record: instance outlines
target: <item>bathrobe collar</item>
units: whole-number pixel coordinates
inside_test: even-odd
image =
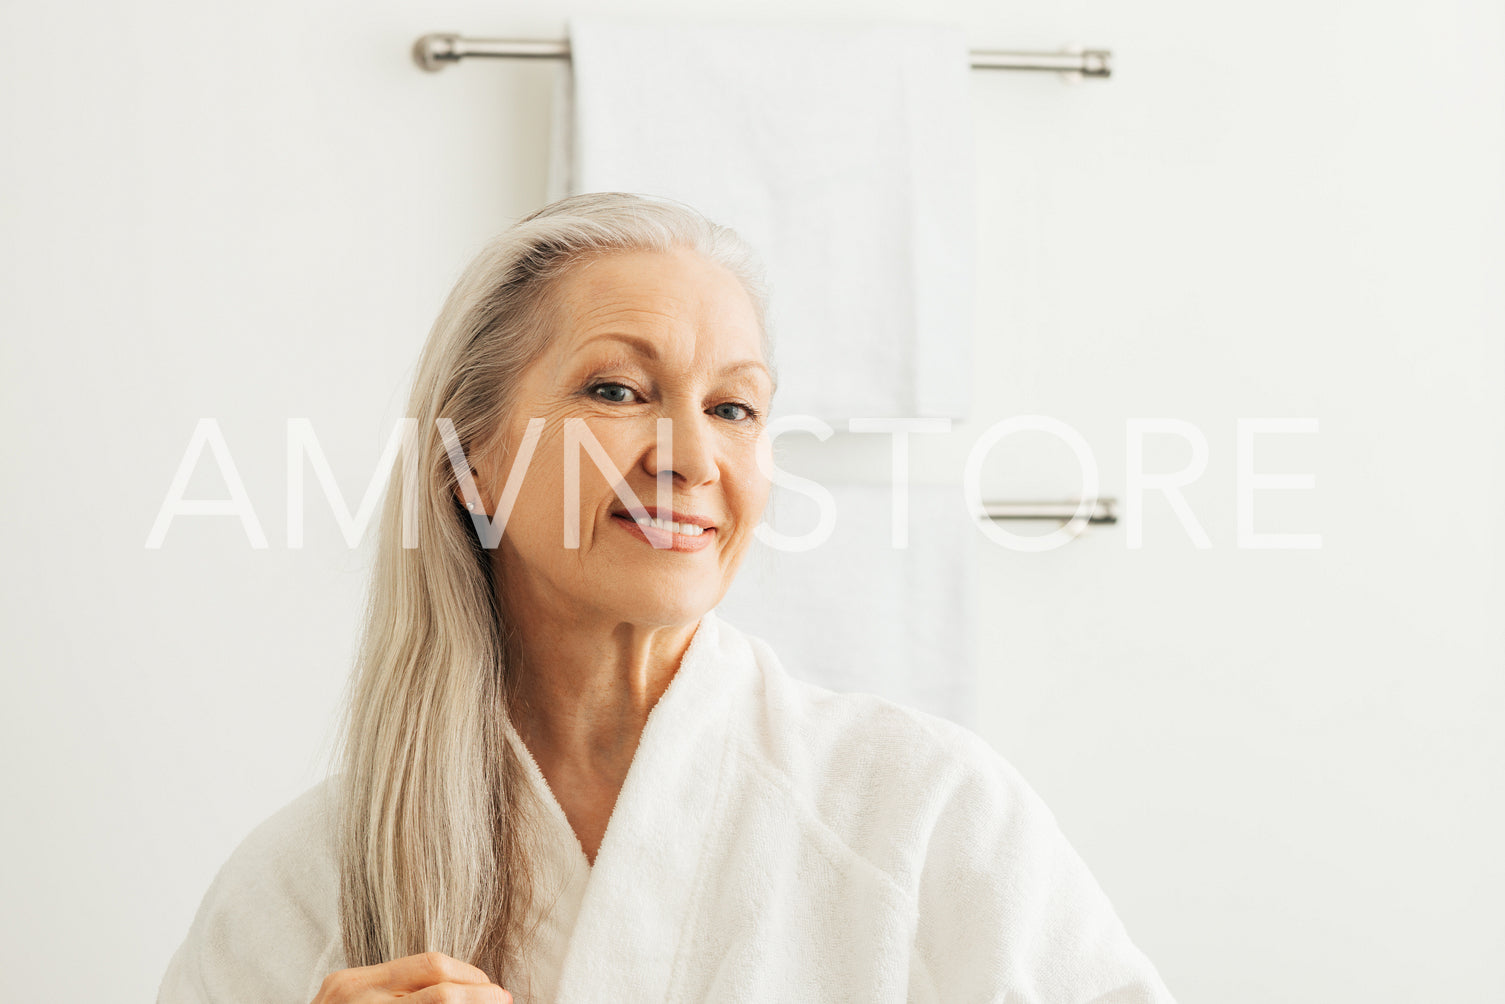
[[[608,1000],[622,994],[633,999],[667,999],[673,978],[676,950],[683,943],[702,858],[714,832],[713,818],[732,712],[747,701],[756,664],[743,636],[708,611],[702,618],[673,678],[649,714],[592,868],[559,805],[510,723],[506,732],[523,753],[524,765],[554,827],[564,827],[555,846],[577,860],[561,862],[565,868],[589,868],[583,898],[563,964],[557,999],[560,1003]]]

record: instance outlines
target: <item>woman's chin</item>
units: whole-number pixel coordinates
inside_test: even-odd
[[[641,595],[619,606],[622,621],[651,627],[680,627],[695,624],[708,611],[716,605],[717,595],[708,591],[697,591],[655,596]]]

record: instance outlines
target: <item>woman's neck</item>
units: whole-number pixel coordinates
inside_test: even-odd
[[[592,865],[650,712],[669,685],[697,626],[650,627],[578,617],[540,616],[535,610],[515,612],[509,669],[517,674],[511,714],[514,727],[534,758]]]
[[[620,759],[624,744],[635,746],[648,715],[672,679],[697,626],[653,627],[567,616],[540,617],[536,612],[520,611],[513,624],[512,669],[517,674],[513,714],[519,733],[536,753],[541,746],[582,766]]]

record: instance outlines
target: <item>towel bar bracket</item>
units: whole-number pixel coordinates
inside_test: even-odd
[[[466,57],[495,57],[537,59],[570,59],[569,42],[560,40],[493,39],[466,38],[453,33],[431,33],[418,38],[411,49],[415,63],[424,70],[435,72]],[[970,54],[970,66],[975,69],[1029,70],[1058,72],[1073,80],[1085,77],[1106,78],[1111,76],[1111,52],[1106,50],[1088,50],[1072,44],[1059,52],[1022,52],[991,50],[973,50]]]

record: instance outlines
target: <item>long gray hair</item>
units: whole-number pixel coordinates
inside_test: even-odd
[[[505,422],[519,377],[543,352],[554,332],[556,282],[580,262],[623,251],[689,248],[734,273],[754,304],[770,366],[764,282],[756,256],[736,234],[676,201],[622,193],[590,193],[560,200],[525,217],[485,245],[449,293],[423,348],[407,411],[417,430],[388,483],[361,638],[346,697],[335,756],[343,771],[339,817],[340,923],[348,967],[365,966],[435,950],[478,965],[497,983],[519,962],[524,946],[533,853],[522,764],[505,741],[502,718],[509,714],[518,681],[506,652],[511,629],[499,600],[490,556],[455,491],[460,479],[435,420],[448,418],[466,458],[483,454]]]

